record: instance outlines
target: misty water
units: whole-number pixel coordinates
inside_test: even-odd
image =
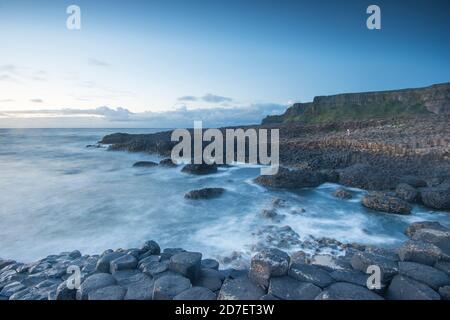
[[[339,186],[331,184],[325,184],[317,188],[292,192],[267,190],[251,182],[260,172],[259,167],[241,166],[220,169],[217,174],[206,176],[194,176],[180,172],[182,168],[132,168],[133,163],[142,160],[161,160],[158,156],[139,153],[114,152],[101,148],[86,148],[86,145],[96,143],[106,134],[116,132],[145,133],[157,131],[145,129],[41,129],[11,130],[1,129],[0,134],[0,257],[28,262],[56,253],[78,249],[84,254],[97,254],[107,249],[140,247],[146,240],[154,239],[163,247],[178,247],[201,252],[207,257],[220,258],[237,251],[247,258],[251,255],[254,244],[260,240],[254,232],[267,225],[289,226],[302,237],[331,237],[343,242],[355,242],[385,246],[394,246],[406,239],[402,232],[410,222],[425,220],[437,220],[450,226],[450,214],[435,212],[416,205],[411,216],[403,216],[380,213],[363,208],[360,203],[363,190],[350,189],[354,196],[351,200],[336,199],[330,194]],[[185,192],[204,187],[224,187],[227,193],[216,199],[196,201],[183,199]],[[261,210],[269,207],[274,198],[284,199],[288,205],[278,211],[286,217],[279,222],[272,222],[261,217]]]

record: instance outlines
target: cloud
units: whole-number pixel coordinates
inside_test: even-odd
[[[19,81],[15,79],[15,78],[8,74],[0,74],[0,81],[9,82],[17,82]]]
[[[13,102],[16,100],[10,99],[1,99],[0,102],[1,103]]]
[[[178,101],[186,101],[184,102],[193,101],[197,101],[198,99],[197,97],[193,96],[182,96],[184,97],[180,97],[179,96]]]
[[[88,61],[89,65],[93,66],[102,67],[109,67],[110,65],[110,64],[104,61],[98,59],[92,58],[91,57]]]
[[[41,99],[30,99],[30,102],[35,103],[42,103],[45,102]]]
[[[202,97],[202,100],[206,102],[215,103],[227,102],[231,102],[232,100],[231,98],[217,95],[211,94],[206,94],[206,95]]]

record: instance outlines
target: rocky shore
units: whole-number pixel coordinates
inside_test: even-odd
[[[343,254],[337,255],[318,254],[312,255],[299,251],[289,254],[275,247],[263,247],[253,256],[249,265],[240,269],[223,269],[215,259],[203,259],[202,253],[186,251],[180,248],[167,248],[162,250],[155,241],[146,241],[141,248],[108,250],[98,255],[82,255],[79,251],[65,252],[47,257],[32,263],[22,263],[0,259],[0,299],[5,300],[200,300],[380,300],[431,300],[450,299],[450,230],[439,223],[426,221],[411,224],[404,232],[410,239],[394,250],[355,244],[342,244],[332,239],[325,240],[326,246],[341,246],[346,249]],[[369,287],[370,266],[378,266],[381,270],[379,287]],[[68,271],[75,266],[80,270],[80,287],[70,288],[71,275]]]

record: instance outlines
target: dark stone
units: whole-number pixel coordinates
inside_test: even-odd
[[[180,275],[166,275],[168,276],[163,276],[157,279],[154,284],[153,300],[172,300],[176,296],[181,293],[191,288],[191,283],[189,279]]]
[[[217,165],[215,164],[208,164],[205,163],[201,164],[189,164],[185,165],[182,169],[182,172],[198,175],[203,175],[212,174],[217,172]]]
[[[432,244],[419,241],[409,240],[411,241],[404,242],[402,246],[398,248],[397,252],[401,261],[410,261],[428,265],[434,265],[442,256],[442,252],[439,248]]]
[[[316,300],[383,300],[383,298],[377,294],[361,286],[353,284],[341,282],[338,282],[331,285],[316,297]]]
[[[177,165],[177,164],[173,162],[171,158],[166,158],[168,159],[164,159],[159,162],[159,165],[165,167],[176,167]]]
[[[433,244],[439,248],[445,253],[450,254],[450,230],[444,231],[433,229],[428,229],[424,228],[416,231],[412,237],[413,240],[421,241]]]
[[[249,277],[251,281],[263,288],[267,288],[269,285],[269,281],[270,277],[274,277],[286,275],[289,269],[290,259],[289,255],[281,250],[277,249],[268,248],[263,250],[255,255],[251,260],[251,264],[249,273]]]
[[[76,300],[76,294],[77,290],[75,289],[70,289],[67,287],[67,283],[68,282],[64,281],[57,287],[55,300]]]
[[[6,260],[0,259],[0,270],[1,270],[6,267],[12,264],[16,263],[16,261],[12,260]]]
[[[439,289],[439,293],[442,299],[445,300],[450,300],[450,286],[445,286],[440,288]]]
[[[340,282],[345,282],[350,283],[364,287],[367,287],[367,280],[369,276],[369,275],[360,271],[356,270],[338,270],[331,272],[330,275],[335,281]]]
[[[299,263],[291,264],[289,271],[289,275],[295,279],[302,281],[313,283],[313,284],[322,288],[328,287],[330,285],[335,282],[328,272],[325,271],[319,267],[311,265],[303,264]]]
[[[220,289],[222,285],[222,283],[225,277],[222,273],[216,270],[210,269],[201,269],[200,274],[198,278],[194,283],[195,286],[208,288],[212,291],[216,291]]]
[[[299,281],[287,276],[281,277],[274,277],[270,279],[270,283],[268,291],[268,294],[280,299],[285,300],[313,300],[320,294],[322,290],[318,287],[313,284]]]
[[[425,206],[435,209],[442,210],[450,210],[450,184],[443,184],[436,187],[424,188],[420,189],[420,196],[422,201]]]
[[[404,183],[401,183],[397,185],[395,192],[396,194],[399,198],[408,202],[415,202],[418,198],[419,193],[418,192],[415,188],[409,185]]]
[[[437,290],[443,286],[450,285],[450,277],[443,272],[432,267],[412,262],[399,262],[399,273],[413,279],[423,283],[431,287],[432,289]]]
[[[172,299],[174,300],[216,300],[216,294],[210,290],[206,288],[202,287],[193,287],[177,295]]]
[[[414,176],[401,176],[399,182],[402,183],[407,184],[415,188],[426,187],[427,185],[427,184],[424,180]]]
[[[339,171],[339,183],[347,186],[354,187],[366,190],[388,190],[393,189],[398,182],[397,178],[391,175],[388,175],[384,172],[378,168],[372,166],[361,164],[355,164]]]
[[[219,266],[219,262],[217,260],[213,259],[204,259],[202,260],[201,261],[201,268],[205,268],[218,270]]]
[[[11,282],[4,286],[0,292],[0,296],[8,297],[8,298],[14,294],[26,288],[22,283],[15,281],[13,282]]]
[[[97,273],[90,276],[84,280],[80,287],[77,291],[76,296],[77,300],[87,300],[89,293],[95,290],[105,287],[111,286],[116,284],[116,281],[112,275],[108,273]]]
[[[166,261],[159,261],[149,262],[142,264],[141,263],[141,268],[142,272],[154,277],[157,275],[166,271],[169,269],[169,261],[165,260]]]
[[[155,241],[151,240],[146,242],[145,242],[142,248],[142,251],[145,252],[146,255],[159,255],[161,250],[160,251],[160,246]]]
[[[90,292],[89,292],[88,296],[88,300],[123,300],[124,297],[126,293],[126,289],[122,288],[121,286],[113,285],[114,286],[110,286],[97,289]]]
[[[292,189],[297,188],[316,187],[326,182],[326,176],[320,172],[309,170],[291,170],[286,168],[280,167],[278,173],[274,175],[263,175],[256,178],[255,182],[263,186],[275,188],[283,188]]]
[[[386,298],[390,300],[440,300],[439,294],[433,290],[428,286],[410,278],[403,275],[396,275],[393,279],[387,290],[386,294]]]
[[[126,286],[127,290],[124,300],[152,300],[153,296],[154,285],[154,281],[147,276],[146,277],[139,280],[140,281],[131,282]]]
[[[185,252],[187,251],[181,248],[166,248],[161,254],[161,261],[168,260],[174,255],[178,253]]]
[[[233,279],[226,279],[218,295],[218,300],[259,300],[265,293],[262,289],[251,282],[248,278],[244,277]]]
[[[104,255],[98,260],[96,268],[97,271],[102,273],[106,273],[110,272],[110,262],[125,255],[124,253],[120,252],[112,252]]]
[[[342,199],[350,199],[352,198],[352,194],[346,190],[342,188],[337,188],[332,194],[334,197]]]
[[[259,300],[269,301],[273,301],[280,300],[280,299],[274,296],[269,294],[266,294],[262,296]]]
[[[443,261],[439,261],[433,266],[437,269],[446,273],[446,274],[450,276],[450,262]]]
[[[444,231],[448,231],[449,229],[445,227],[438,222],[434,221],[422,221],[420,222],[416,222],[409,225],[405,231],[405,235],[406,235],[411,238],[416,232],[417,231],[421,229],[430,229]]]
[[[125,287],[129,285],[131,283],[142,281],[149,277],[140,271],[136,269],[131,269],[133,270],[126,270],[118,271],[113,273],[113,276],[119,286]]]
[[[192,281],[194,281],[199,277],[202,254],[197,252],[182,252],[174,255],[170,258],[169,270],[180,273],[188,278]]]
[[[137,267],[138,260],[133,255],[127,254],[111,261],[110,264],[110,272],[112,273],[123,270],[134,269]]]
[[[358,252],[353,255],[351,260],[351,264],[354,269],[366,273],[369,266],[374,265],[380,267],[381,272],[382,282],[386,282],[390,280],[394,275],[398,273],[398,264],[396,261],[384,256],[368,252]]]
[[[150,167],[154,167],[158,165],[158,164],[152,161],[140,161],[135,163],[134,162],[133,167],[143,167],[147,168]]]
[[[188,191],[190,192],[186,193],[184,197],[187,199],[197,200],[200,199],[210,199],[218,197],[222,195],[225,191],[225,189],[221,188],[203,188],[203,189]]]
[[[411,205],[410,205],[405,201],[401,199],[391,196],[381,192],[373,192],[366,195],[362,198],[362,205],[366,207],[371,209],[388,213],[403,214],[410,214],[412,209]]]

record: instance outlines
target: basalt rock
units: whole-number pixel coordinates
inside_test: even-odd
[[[303,282],[297,280],[287,276],[281,277],[275,277],[271,279],[268,291],[269,294],[279,299],[286,300],[313,300],[320,294],[322,290],[318,287],[311,283]]]
[[[450,184],[443,184],[436,187],[424,188],[420,189],[420,197],[424,205],[428,206],[428,207],[440,210],[450,210]]]
[[[263,186],[275,188],[283,188],[292,189],[299,188],[316,187],[327,181],[326,180],[326,176],[322,173],[316,171],[306,170],[291,170],[284,168],[279,168],[278,174],[272,175],[260,176],[254,180],[255,182]]]
[[[382,170],[378,168],[372,166],[361,164],[356,164],[339,171],[339,183],[347,186],[359,188],[367,190],[388,190],[394,188],[398,179],[394,176],[388,175]]]
[[[439,294],[428,286],[415,280],[403,275],[396,275],[392,281],[386,293],[386,297],[390,300],[440,300]]]
[[[252,259],[249,274],[249,278],[256,284],[266,289],[269,285],[269,279],[273,277],[286,275],[289,269],[290,259],[288,254],[278,249],[266,249],[256,254]]]
[[[196,175],[205,175],[212,174],[217,172],[217,165],[215,164],[208,164],[202,163],[204,164],[189,164],[185,165],[182,169],[182,172],[188,173]]]
[[[138,168],[138,167],[143,168],[145,168],[154,167],[158,165],[157,163],[150,161],[140,161],[133,164],[133,167]]]
[[[395,192],[396,194],[399,198],[408,202],[415,202],[417,199],[419,194],[417,190],[413,187],[409,185],[404,183],[401,183],[397,185]]]
[[[404,243],[398,248],[397,252],[399,257],[401,261],[408,261],[415,262],[428,265],[432,265],[436,263],[442,256],[442,250],[436,246],[432,244],[421,241],[416,241],[412,240]]]
[[[201,199],[209,199],[216,198],[220,196],[225,192],[225,188],[204,188],[202,189],[189,191],[189,192],[185,194],[185,198],[188,199],[196,200]]]
[[[218,300],[259,300],[265,293],[262,289],[245,277],[241,277],[234,279],[227,279],[224,283],[218,295]]]
[[[383,298],[377,294],[361,286],[349,283],[339,282],[332,284],[321,293],[317,296],[315,300],[383,300]]]
[[[346,190],[342,188],[339,188],[333,192],[332,195],[337,198],[344,199],[351,199],[352,197],[351,193]]]
[[[405,201],[401,199],[379,192],[372,192],[363,197],[362,201],[362,205],[366,207],[371,209],[388,213],[403,214],[410,214],[412,209],[411,205],[410,205]]]

